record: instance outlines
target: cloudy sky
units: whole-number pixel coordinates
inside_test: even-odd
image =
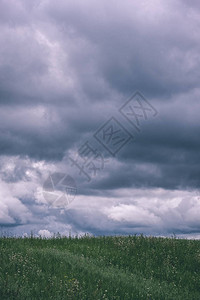
[[[48,235],[58,232],[62,234],[102,234],[145,234],[169,236],[173,234],[182,237],[200,237],[200,33],[200,5],[198,0],[151,0],[131,1],[61,0],[57,1],[43,0],[26,1],[22,0],[0,0],[0,233],[20,235],[33,233]]]

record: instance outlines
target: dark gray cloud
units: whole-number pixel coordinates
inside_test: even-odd
[[[1,207],[0,222],[3,226],[12,226],[16,232],[27,232],[34,228],[53,232],[55,228],[62,231],[101,233],[132,233],[143,232],[157,234],[176,232],[180,234],[199,232],[197,193],[193,192],[199,188],[200,168],[200,122],[199,118],[200,74],[199,6],[198,1],[139,1],[117,3],[113,1],[62,1],[58,2],[37,0],[29,3],[22,1],[1,1],[0,6],[0,170],[1,187],[0,202]],[[79,188],[77,198],[65,213],[49,209],[41,196],[42,184],[50,172],[69,172],[76,180]],[[94,133],[113,115],[136,138],[124,146],[114,158],[94,138]],[[89,184],[76,167],[72,167],[69,159],[87,139],[101,152],[108,161],[103,168]],[[118,111],[130,94],[138,89],[159,113],[154,117],[143,122],[140,134]],[[152,208],[145,206],[148,201],[148,191]],[[93,197],[94,208],[86,197]],[[84,208],[78,198],[84,199]]]

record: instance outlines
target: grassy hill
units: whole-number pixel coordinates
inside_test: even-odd
[[[51,239],[29,238],[0,238],[0,299],[17,300],[46,299],[85,299],[89,300],[104,299],[161,299],[200,299],[200,241],[169,238],[160,238],[139,236],[117,237],[90,237],[86,236],[82,238],[55,238]]]

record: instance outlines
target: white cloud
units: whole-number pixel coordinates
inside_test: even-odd
[[[29,222],[32,218],[32,214],[26,206],[16,197],[12,193],[10,188],[11,184],[6,183],[2,181],[0,181],[0,224],[3,225],[7,224],[11,225],[16,224],[21,224]]]
[[[53,236],[53,233],[48,230],[44,229],[43,230],[39,230],[38,233],[38,235],[42,237],[43,238],[49,238]]]
[[[109,218],[121,222],[127,222],[131,223],[132,226],[149,226],[153,224],[157,224],[160,223],[160,218],[156,216],[152,213],[146,209],[131,205],[121,204],[118,206],[114,206],[108,209],[106,212]]]

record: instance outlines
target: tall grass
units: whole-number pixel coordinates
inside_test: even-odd
[[[117,237],[90,237],[86,236],[81,238],[67,238],[57,237],[51,239],[31,238],[0,238],[0,299],[18,300],[31,299],[85,299],[89,300],[104,299],[160,299],[200,299],[200,241],[169,238],[160,238],[139,236]]]

